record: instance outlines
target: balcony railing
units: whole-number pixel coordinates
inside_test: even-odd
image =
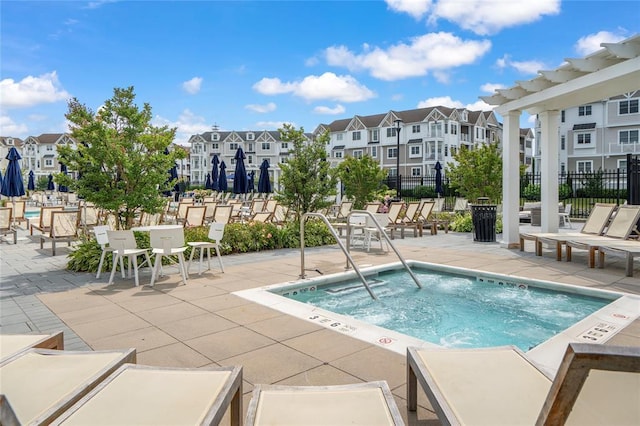
[[[629,143],[625,144],[613,143],[609,143],[608,146],[608,154],[625,154],[629,153],[633,154],[640,153],[640,143]]]

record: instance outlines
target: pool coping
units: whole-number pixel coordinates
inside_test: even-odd
[[[529,359],[550,375],[555,375],[568,343],[573,342],[605,343],[640,316],[637,308],[640,303],[640,296],[621,292],[535,279],[508,274],[499,274],[477,270],[408,259],[406,264],[436,271],[465,275],[488,281],[495,280],[497,285],[519,285],[523,284],[545,289],[558,290],[581,295],[610,299],[612,302],[525,353]],[[407,347],[442,347],[435,344],[378,326],[370,324],[348,316],[332,312],[287,298],[273,292],[277,289],[281,293],[294,288],[307,288],[331,283],[346,278],[357,278],[356,272],[352,269],[348,271],[311,278],[300,279],[234,292],[233,294],[256,303],[316,324],[405,356]],[[362,275],[403,268],[402,262],[391,262],[386,264],[361,268]]]

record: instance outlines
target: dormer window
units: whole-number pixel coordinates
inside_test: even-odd
[[[14,145],[14,140],[12,138],[8,138],[6,139],[7,145]]]
[[[212,136],[212,141],[218,141],[219,139],[219,134],[215,133],[213,133]]]
[[[247,133],[247,140],[254,140],[254,134],[252,133]]]

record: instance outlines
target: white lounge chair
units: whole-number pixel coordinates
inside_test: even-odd
[[[598,264],[598,268],[604,268],[605,264],[605,254],[616,256],[623,257],[625,261],[625,273],[627,277],[633,277],[633,268],[634,258],[640,255],[640,242],[636,240],[625,240],[623,241],[612,241],[598,244],[598,253],[599,251]]]
[[[32,348],[37,348],[63,350],[64,346],[63,331],[50,334],[0,334],[0,361],[6,360]]]
[[[514,347],[474,349],[441,349],[407,348],[407,402],[410,412],[417,409],[417,383],[422,387],[442,424],[509,425],[541,425],[584,424],[623,425],[640,424],[640,347],[619,347],[596,344],[570,343],[555,378],[549,377],[530,362],[522,352]]]
[[[348,385],[326,386],[295,386],[255,385],[248,411],[246,422],[246,426],[261,425],[289,425],[293,426],[316,425],[358,425],[365,426],[388,425],[404,425],[395,401],[385,381],[377,381]]]
[[[51,224],[47,232],[40,235],[40,249],[43,249],[44,241],[51,241],[52,245],[52,255],[56,256],[56,242],[67,242],[68,246],[70,246],[72,241],[77,240],[78,226],[78,212],[76,211],[62,210],[64,211],[53,211],[51,214]]]

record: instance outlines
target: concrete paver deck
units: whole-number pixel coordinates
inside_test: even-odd
[[[424,394],[420,396],[418,414],[406,412],[406,358],[375,344],[368,343],[254,303],[232,294],[236,291],[294,280],[300,275],[300,250],[285,250],[224,256],[225,274],[215,268],[200,275],[192,273],[186,286],[182,285],[176,269],[168,267],[153,289],[144,285],[135,288],[132,279],[117,277],[114,285],[107,285],[108,273],[96,280],[94,274],[65,271],[67,247],[62,247],[55,257],[21,231],[18,245],[0,243],[0,333],[64,331],[66,349],[81,350],[136,347],[139,363],[163,366],[191,367],[243,365],[245,412],[255,383],[302,385],[342,384],[373,380],[387,380],[407,424],[430,424],[436,419]],[[410,236],[393,241],[405,258],[631,293],[640,295],[640,279],[625,277],[623,260],[610,259],[605,269],[588,269],[585,254],[576,250],[572,262],[557,262],[549,249],[539,258],[529,251],[506,250],[497,243],[474,243],[470,234],[440,233],[416,238]],[[306,249],[306,267],[326,274],[343,271],[346,259],[337,246]],[[397,262],[395,255],[372,250],[370,254],[354,250],[352,254],[360,266]],[[640,321],[636,321],[606,343],[640,346]],[[140,278],[142,285],[150,282],[150,272],[143,267]],[[309,276],[318,276],[316,271],[308,271]]]

